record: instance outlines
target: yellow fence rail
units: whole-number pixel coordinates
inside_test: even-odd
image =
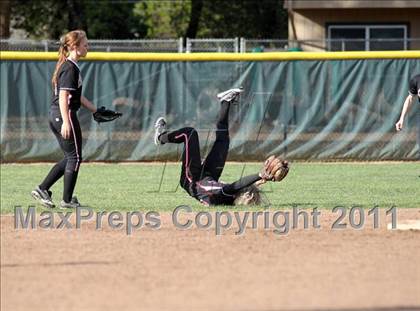
[[[420,50],[413,51],[372,51],[350,52],[277,52],[255,53],[154,53],[115,52],[89,52],[85,59],[91,61],[280,61],[303,60],[335,60],[358,59],[399,59],[420,58]],[[57,52],[31,52],[9,51],[0,51],[0,60],[58,60]]]

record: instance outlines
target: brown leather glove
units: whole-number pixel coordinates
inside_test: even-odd
[[[289,170],[289,166],[288,162],[272,155],[265,161],[263,166],[259,174],[259,176],[263,179],[267,181],[273,181],[278,182],[285,178],[288,173]]]

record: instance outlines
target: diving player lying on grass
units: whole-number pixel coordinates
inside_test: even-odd
[[[197,132],[193,127],[186,127],[170,132],[166,130],[166,120],[162,117],[158,118],[155,124],[155,134],[154,139],[156,145],[163,145],[169,143],[184,144],[184,148],[182,156],[182,167],[180,179],[180,184],[188,194],[206,205],[248,205],[253,204],[257,205],[261,204],[261,196],[258,187],[267,181],[281,181],[287,174],[289,169],[288,162],[272,156],[266,160],[260,173],[247,176],[229,184],[220,182],[219,179],[224,168],[229,148],[229,111],[231,104],[235,102],[243,90],[239,88],[228,90],[217,95],[221,103],[216,132],[216,139],[212,148],[205,160],[201,162],[199,139]]]

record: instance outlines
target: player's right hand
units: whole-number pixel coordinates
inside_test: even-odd
[[[64,139],[69,139],[71,134],[71,128],[69,123],[63,122],[62,126],[61,127],[61,134]]]
[[[399,120],[395,125],[397,131],[400,131],[403,127],[403,121]]]

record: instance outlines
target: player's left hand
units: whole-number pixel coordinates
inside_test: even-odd
[[[284,179],[288,173],[289,169],[289,165],[288,161],[284,160],[281,159],[272,155],[265,161],[259,175],[263,180],[270,181],[276,181],[276,182],[280,181]]]
[[[93,115],[94,120],[98,122],[98,123],[105,122],[109,122],[114,120],[122,116],[122,113],[113,111],[114,110],[109,110],[102,106],[101,108],[97,109],[97,110]]]

